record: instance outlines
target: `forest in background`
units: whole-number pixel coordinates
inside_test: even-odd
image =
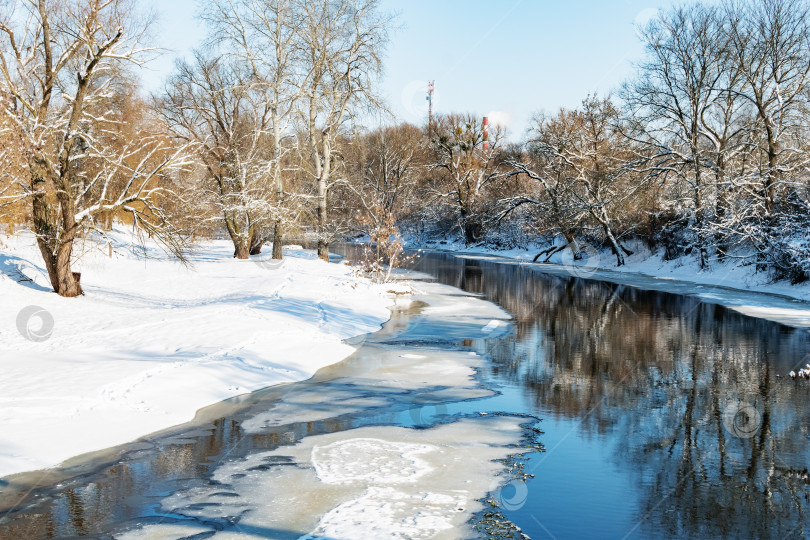
[[[9,233],[23,226],[34,232],[54,290],[65,297],[81,295],[80,276],[72,270],[77,244],[87,237],[103,238],[117,220],[147,234],[182,259],[196,240],[224,235],[233,241],[235,258],[248,258],[272,243],[274,258],[281,258],[284,241],[317,240],[319,257],[326,258],[330,241],[362,236],[377,246],[369,258],[372,271],[401,253],[403,233],[414,243],[457,238],[470,245],[538,248],[540,261],[566,249],[578,260],[589,246],[612,251],[617,267],[641,245],[667,258],[694,257],[703,269],[730,259],[795,283],[810,279],[808,166],[810,105],[810,6],[806,0],[734,0],[676,5],[637,30],[646,50],[632,77],[610,96],[587,95],[578,108],[536,113],[527,132],[512,137],[499,125],[486,128],[481,112],[438,113],[419,127],[392,119],[375,87],[383,75],[386,45],[397,20],[375,0],[218,0],[199,4],[209,36],[191,58],[179,61],[162,90],[147,97],[140,88],[136,69],[160,53],[150,45],[153,18],[132,0],[13,0],[0,3],[0,222]]]

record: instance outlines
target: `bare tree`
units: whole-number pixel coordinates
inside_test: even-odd
[[[300,39],[303,21],[301,10],[302,4],[294,0],[217,0],[205,6],[202,17],[214,28],[211,41],[220,45],[225,43],[229,52],[239,58],[250,71],[254,79],[255,98],[264,102],[262,106],[267,108],[267,125],[262,127],[269,133],[271,151],[267,156],[266,166],[274,188],[276,205],[282,205],[285,198],[284,180],[285,174],[285,158],[295,145],[283,143],[296,141],[289,131],[297,103],[303,88],[300,80],[302,75]],[[284,220],[279,216],[273,224],[273,259],[282,259]]]
[[[273,172],[266,167],[274,148],[267,134],[271,105],[264,99],[262,81],[256,78],[249,66],[223,55],[210,58],[198,52],[192,65],[184,61],[178,62],[177,72],[169,83],[165,95],[159,102],[159,108],[164,119],[177,137],[196,148],[198,158],[207,172],[203,189],[212,193],[234,247],[234,258],[245,259],[262,244],[270,224],[280,218],[282,212],[273,196]]]
[[[773,212],[779,185],[785,174],[797,170],[796,157],[804,161],[803,154],[791,139],[805,122],[808,99],[808,77],[810,73],[810,5],[804,0],[761,0],[744,2],[740,0],[727,3],[724,10],[728,25],[728,47],[731,61],[735,63],[743,80],[742,88],[734,91],[754,108],[762,137],[755,140],[765,156],[767,164],[758,174],[761,178],[761,191],[765,214]]]
[[[390,216],[397,220],[401,217],[405,205],[413,202],[411,198],[417,177],[424,163],[423,138],[421,129],[409,124],[400,124],[395,126],[383,127],[357,139],[353,144],[352,153],[347,160],[353,162],[347,184],[359,197],[358,204],[370,213],[372,207],[379,209],[371,215],[375,222],[383,220]]]
[[[723,258],[728,250],[727,233],[713,224],[724,221],[729,210],[734,192],[738,191],[733,180],[736,171],[744,174],[747,159],[751,153],[750,138],[754,129],[749,106],[739,95],[738,90],[743,82],[740,68],[726,58],[722,77],[718,84],[724,91],[703,112],[701,119],[703,137],[708,141],[707,164],[713,177],[714,191],[714,218],[703,223],[707,231],[707,240],[714,240],[718,257]]]
[[[459,225],[468,244],[477,241],[484,233],[484,219],[479,207],[484,191],[494,182],[503,176],[499,151],[499,146],[505,135],[505,130],[497,124],[490,132],[489,140],[485,141],[483,119],[471,114],[451,114],[438,117],[434,123],[434,137],[431,144],[434,154],[431,170],[439,172],[441,177],[436,195],[457,209]]]
[[[365,270],[380,282],[387,281],[404,248],[397,223],[409,205],[414,203],[413,194],[418,174],[422,168],[424,156],[422,149],[423,135],[421,129],[409,124],[400,124],[395,126],[383,127],[355,139],[346,153],[349,171],[347,182],[340,187],[345,188],[346,195],[353,195],[352,202],[357,209],[356,222],[372,243],[365,247]]]
[[[571,192],[573,185],[569,180],[570,171],[567,162],[559,158],[554,151],[549,153],[547,135],[543,134],[552,121],[543,114],[537,114],[533,119],[532,139],[526,145],[527,151],[521,155],[512,155],[506,164],[512,169],[506,174],[506,178],[517,178],[521,185],[517,194],[498,200],[500,209],[497,219],[502,220],[520,208],[529,206],[533,211],[533,227],[536,234],[551,237],[551,246],[536,255],[535,262],[543,256],[546,263],[557,253],[570,247],[576,260],[581,259],[578,246],[577,237],[583,226],[583,216],[572,207],[573,196]],[[554,240],[560,234],[564,239],[563,244],[557,244]]]
[[[516,196],[501,202],[506,204],[501,217],[522,205],[528,204],[550,210],[552,222],[566,238],[567,244],[577,257],[576,233],[582,234],[588,225],[596,226],[616,257],[617,266],[624,265],[624,255],[633,253],[621,243],[615,231],[615,216],[623,207],[644,185],[634,174],[633,151],[619,126],[619,112],[610,100],[590,97],[584,100],[581,108],[573,111],[562,110],[554,117],[538,116],[539,124],[532,129],[530,143],[536,166],[530,163],[509,161],[513,169],[509,176],[522,175],[542,184],[544,193],[539,197]],[[546,252],[549,256],[560,249],[553,247]]]
[[[299,32],[304,76],[300,82],[302,98],[299,110],[299,118],[304,137],[301,150],[308,174],[316,186],[318,245],[318,256],[327,261],[330,236],[328,232],[329,191],[334,182],[333,173],[339,159],[338,148],[340,134],[346,122],[363,106],[383,107],[374,93],[373,86],[382,69],[382,58],[391,18],[382,12],[379,0],[300,0],[301,24]]]
[[[689,186],[695,230],[702,231],[707,219],[707,180],[711,165],[711,147],[707,145],[706,121],[711,110],[719,106],[724,96],[733,95],[725,85],[737,82],[734,77],[730,77],[726,60],[727,39],[719,8],[698,4],[691,4],[668,11],[640,31],[647,51],[647,58],[639,67],[639,76],[624,88],[624,97],[640,133],[629,133],[631,137],[651,147],[657,174],[668,174],[676,177],[677,181]],[[706,243],[700,234],[697,242],[701,267],[708,265]],[[721,137],[718,129],[713,134],[715,144],[721,144]],[[726,114],[733,114],[733,109],[725,108]],[[733,98],[729,104],[733,107]]]
[[[0,90],[4,118],[3,128],[18,143],[26,163],[26,177],[16,180],[31,201],[33,230],[54,290],[62,296],[73,297],[82,293],[78,275],[70,269],[74,242],[91,225],[95,216],[120,211],[129,212],[135,224],[155,233],[177,252],[180,245],[157,202],[168,191],[162,180],[170,171],[184,165],[184,150],[170,151],[164,138],[140,132],[141,140],[122,145],[112,144],[106,134],[120,129],[124,120],[113,106],[120,81],[127,64],[141,64],[150,52],[140,44],[149,25],[149,19],[137,19],[132,2],[124,0],[24,0],[0,16]]]

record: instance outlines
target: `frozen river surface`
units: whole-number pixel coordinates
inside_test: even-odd
[[[417,282],[412,304],[402,303],[382,330],[357,342],[358,352],[305,382],[271,388],[203,410],[194,422],[44,476],[27,475],[4,487],[0,507],[24,500],[0,522],[2,538],[87,536],[141,538],[520,538],[518,530],[532,538],[806,538],[810,449],[810,381],[792,381],[784,375],[807,362],[810,341],[805,330],[749,317],[713,301],[604,281],[585,280],[533,266],[426,253],[415,268],[439,283]]]

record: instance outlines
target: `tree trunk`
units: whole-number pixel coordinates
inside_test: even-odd
[[[704,218],[705,214],[703,206],[702,179],[702,168],[696,144],[693,139],[693,150],[695,173],[695,192],[694,196],[695,208],[695,219],[698,239],[697,241],[699,253],[699,268],[706,269],[708,265],[707,241],[704,229],[705,223]]]
[[[774,210],[775,198],[777,167],[778,163],[779,145],[774,137],[773,130],[766,120],[766,133],[768,145],[768,171],[765,177],[764,188],[765,206],[767,214],[771,214]]]
[[[699,209],[696,214],[697,244],[699,255],[699,269],[706,269],[708,266],[708,252],[707,245],[708,241],[705,232],[705,219],[703,209]]]
[[[74,297],[84,294],[79,282],[80,274],[72,271],[71,264],[72,247],[73,241],[63,242],[59,247],[55,256],[47,242],[43,237],[38,237],[37,242],[45,264],[51,284],[55,292],[61,296],[66,297]]]
[[[283,225],[280,219],[275,222],[273,244],[272,258],[280,261],[283,257],[282,251],[283,245]]]
[[[610,226],[606,222],[602,222],[603,229],[611,245],[611,249],[617,257],[617,267],[623,266],[625,261],[622,253],[622,249],[612,232]]]
[[[258,242],[251,245],[249,252],[250,255],[257,255],[261,254],[261,251],[263,246],[264,240],[262,240]]]
[[[478,229],[477,224],[470,220],[465,220],[463,226],[464,230],[465,242],[468,245],[472,244],[476,242],[478,238]]]
[[[234,258],[241,259],[248,259],[250,254],[249,246],[245,243],[234,242],[235,246]]]
[[[726,213],[727,201],[727,196],[724,183],[724,176],[725,164],[722,154],[717,158],[718,171],[715,175],[716,204],[715,213],[719,222],[722,223]],[[713,233],[717,245],[716,249],[718,259],[722,261],[726,256],[728,247],[726,234],[722,230],[718,230]]]
[[[259,232],[261,228],[257,227],[252,227],[252,231],[250,235],[249,248],[249,255],[257,255],[261,254],[261,250],[265,241],[265,240]]]
[[[281,136],[280,123],[278,117],[278,104],[277,100],[272,109],[273,138],[274,142],[273,156],[276,193],[276,203],[282,205],[284,198],[283,184],[280,172],[281,146]],[[283,224],[281,219],[277,219],[274,224],[274,229],[272,255],[272,259],[277,260],[283,260],[283,255],[282,251],[283,245]]]
[[[327,191],[326,180],[322,174],[318,182],[318,208],[317,212],[318,226],[318,248],[317,253],[319,258],[328,262],[329,258],[328,253],[328,242],[325,237],[326,231],[327,203]]]
[[[59,247],[55,256],[50,247],[45,239],[38,237],[37,242],[45,264],[51,284],[55,292],[61,296],[66,297],[74,297],[84,294],[79,282],[80,274],[72,271],[71,264],[72,248],[73,240],[62,242]]]
[[[465,244],[469,245],[477,242],[483,232],[483,228],[478,218],[474,216],[473,212],[462,208],[461,213],[461,217],[463,233],[465,238]]]
[[[52,287],[57,294],[64,297],[74,297],[84,294],[77,278],[78,274],[73,273],[71,267],[72,248],[77,229],[72,208],[68,208],[63,205],[61,218],[64,226],[62,237],[58,237],[59,224],[55,220],[60,219],[53,214],[45,192],[45,178],[39,166],[35,165],[32,172],[33,177],[32,186],[35,193],[32,199],[32,211],[34,230],[37,236],[37,243],[44,261]],[[60,203],[70,202],[62,200]]]
[[[601,225],[605,234],[609,241],[612,250],[617,258],[617,267],[623,266],[625,262],[622,253],[623,252],[629,255],[633,253],[625,248],[618,242],[613,233],[610,224],[610,219],[603,205],[601,208],[599,213],[591,212],[591,214]]]
[[[243,259],[248,259],[250,254],[250,250],[252,242],[252,234],[246,237],[240,230],[234,219],[225,214],[224,219],[228,233],[234,245],[234,258]]]
[[[238,234],[229,225],[228,229],[235,249],[234,254],[234,258],[241,259],[248,259],[250,254],[250,239]]]

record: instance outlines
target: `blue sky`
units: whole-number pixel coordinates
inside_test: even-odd
[[[642,51],[633,23],[649,19],[659,9],[670,5],[672,0],[584,0],[562,1],[540,0],[383,0],[386,8],[399,14],[399,28],[392,33],[381,91],[387,98],[391,109],[401,119],[420,123],[426,114],[425,92],[428,79],[436,81],[436,111],[441,112],[471,112],[490,115],[507,123],[514,139],[521,137],[533,112],[575,106],[590,92],[608,93],[632,73],[632,62],[640,58]],[[171,70],[174,54],[186,54],[199,43],[205,31],[194,18],[196,0],[149,0],[162,18],[156,36],[161,45],[173,51],[154,63],[143,79],[149,89],[158,89],[161,80]]]

